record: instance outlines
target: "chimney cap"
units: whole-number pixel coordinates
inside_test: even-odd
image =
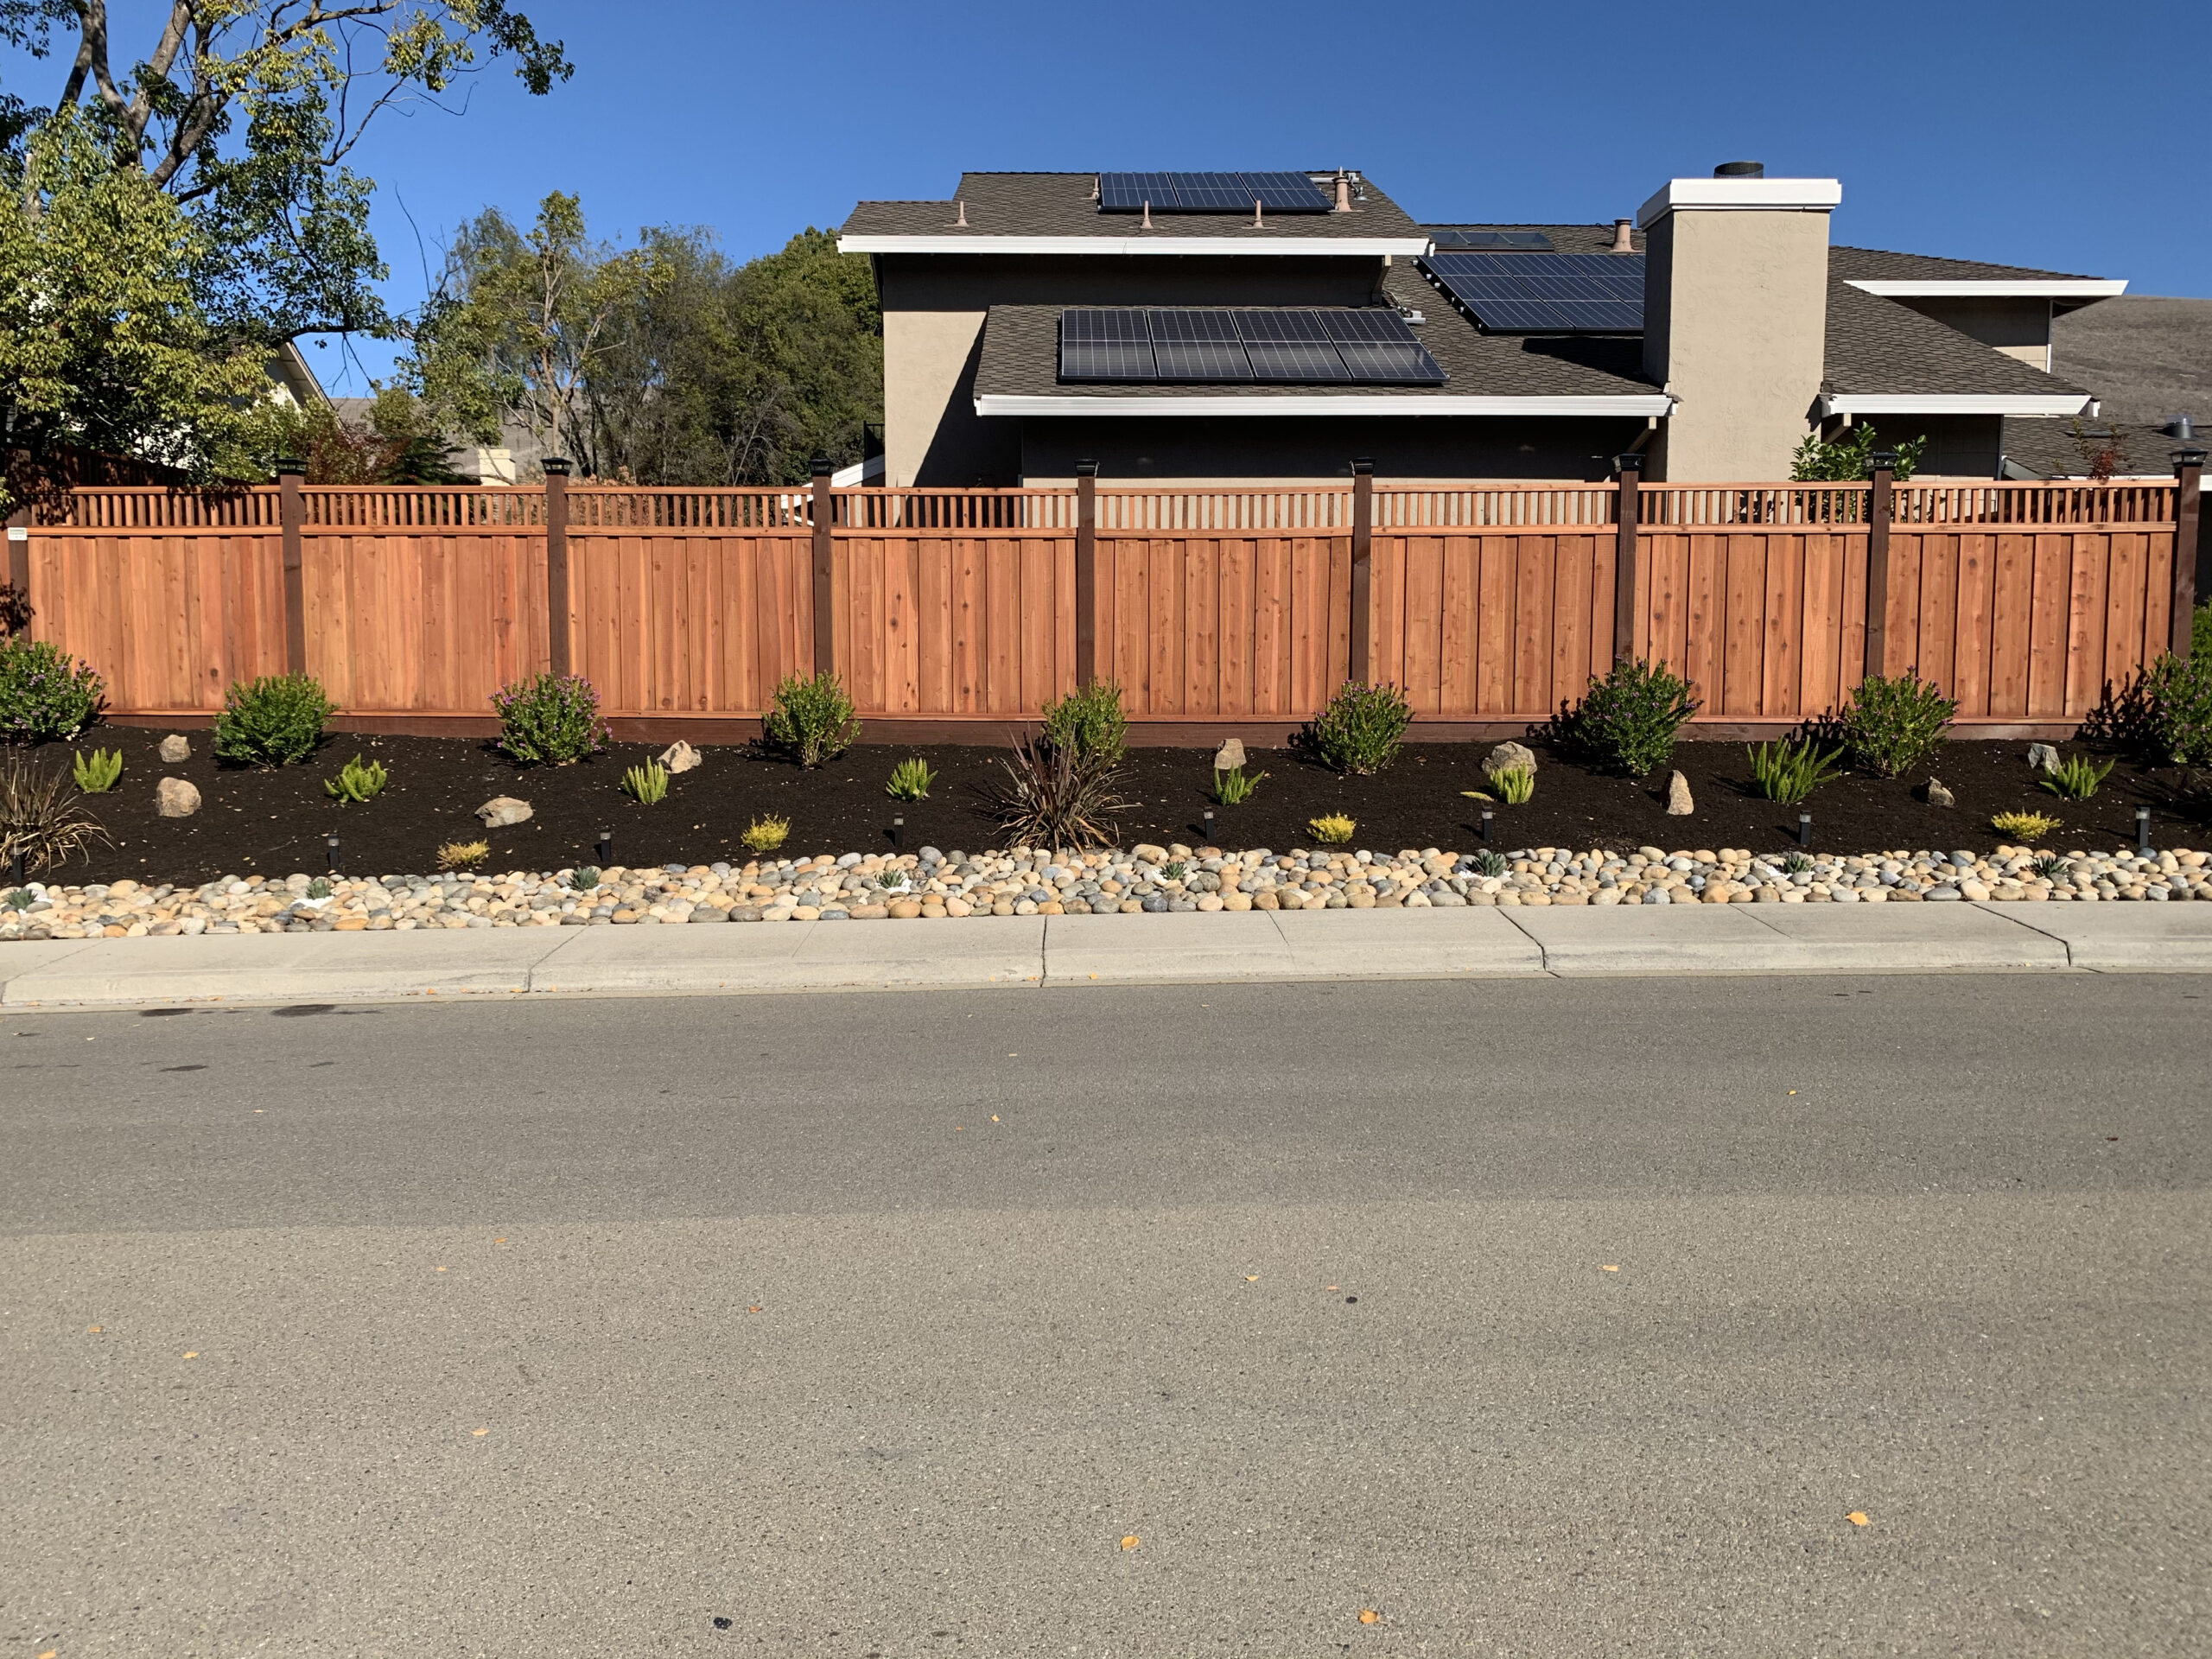
[[[1749,178],[1764,178],[1764,167],[1763,162],[1755,161],[1734,161],[1719,164],[1713,169],[1713,176],[1719,178],[1745,177]]]

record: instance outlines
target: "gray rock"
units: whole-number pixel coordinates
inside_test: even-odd
[[[183,735],[173,734],[164,737],[158,748],[158,758],[165,764],[178,764],[190,759],[192,747]]]
[[[687,919],[689,924],[722,923],[729,919],[727,913],[710,906],[701,906],[692,911]]]
[[[174,778],[162,778],[157,785],[156,809],[159,816],[170,818],[188,817],[197,812],[201,804],[201,794],[196,786],[188,780]]]
[[[1213,767],[1217,772],[1240,769],[1248,763],[1244,747],[1240,740],[1232,737],[1224,742],[1214,756]]]
[[[1691,790],[1683,773],[1676,770],[1671,772],[1669,786],[1666,812],[1671,816],[1688,816],[1693,814],[1695,809]]]
[[[2030,766],[2040,771],[2049,772],[2056,770],[2059,764],[2059,753],[2055,746],[2044,743],[2031,743],[2027,749],[2027,760]]]
[[[1502,771],[1520,770],[1534,773],[1537,768],[1536,758],[1529,748],[1519,742],[1509,741],[1496,746],[1482,763],[1482,770],[1486,778],[1494,779]]]
[[[1929,805],[1946,809],[1955,807],[1956,802],[1955,795],[1936,779],[1931,777],[1925,788],[1925,798]]]
[[[688,741],[679,741],[664,750],[658,758],[658,761],[670,774],[677,774],[696,768],[702,765],[703,758]]]
[[[477,808],[475,814],[486,828],[497,829],[527,821],[534,816],[532,808],[527,801],[507,796],[499,796]]]

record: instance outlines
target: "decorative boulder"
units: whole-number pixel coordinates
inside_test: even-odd
[[[1955,795],[1936,778],[1931,777],[1925,788],[1925,798],[1929,805],[1940,808],[1954,808],[1956,803]]]
[[[1685,776],[1681,771],[1675,770],[1670,773],[1666,810],[1669,816],[1689,816],[1695,810],[1691,791]]]
[[[486,828],[495,829],[505,827],[529,820],[533,817],[533,809],[528,802],[516,798],[502,796],[488,801],[476,810],[476,815]]]
[[[1508,741],[1496,746],[1482,763],[1482,769],[1486,778],[1495,779],[1501,772],[1522,771],[1534,774],[1537,769],[1536,758],[1531,750],[1521,743]]]
[[[1241,769],[1247,764],[1246,750],[1240,740],[1232,737],[1225,741],[1215,754],[1212,765],[1215,771],[1221,772]]]
[[[201,794],[196,786],[187,779],[163,777],[157,785],[156,807],[158,815],[164,817],[181,818],[194,815],[201,805]]]
[[[158,757],[164,764],[179,764],[189,759],[191,754],[191,746],[184,735],[173,734],[164,737],[158,747]]]
[[[2043,743],[2033,743],[2029,746],[2027,753],[2028,764],[2040,772],[2055,772],[2060,762],[2059,752],[2055,746]]]
[[[688,741],[679,741],[665,750],[658,757],[658,763],[671,774],[679,774],[702,766],[703,758]]]

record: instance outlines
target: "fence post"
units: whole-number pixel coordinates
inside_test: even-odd
[[[832,463],[828,458],[816,458],[810,462],[811,480],[813,652],[814,674],[836,673],[834,643],[833,577],[833,530]]]
[[[1363,684],[1369,681],[1371,667],[1371,578],[1373,461],[1361,456],[1353,460],[1353,514],[1351,530],[1349,679]]]
[[[1890,569],[1889,545],[1892,511],[1892,483],[1896,456],[1894,451],[1875,450],[1870,454],[1871,477],[1868,505],[1868,556],[1866,596],[1864,678],[1879,677],[1886,674],[1885,635]]]
[[[1634,656],[1637,563],[1640,555],[1638,491],[1643,455],[1630,452],[1615,457],[1618,470],[1616,586],[1612,657],[1616,663],[1630,661]]]
[[[29,538],[31,515],[28,507],[20,507],[8,517],[6,523],[9,556],[7,582],[11,591],[11,605],[16,615],[0,618],[0,635],[7,635],[16,625],[16,617],[21,617],[28,638],[28,623],[32,610],[29,603],[30,565]]]
[[[557,677],[571,674],[573,659],[572,603],[569,556],[567,484],[572,464],[566,458],[549,457],[543,460],[547,563],[547,604],[550,673]]]
[[[305,465],[299,459],[283,458],[275,462],[279,493],[287,674],[298,675],[307,672],[302,545],[304,505],[302,491]]]
[[[2207,451],[2187,447],[2172,453],[2177,479],[2175,542],[2172,565],[2172,608],[2170,624],[2170,650],[2176,658],[2186,661],[2190,655],[2196,599],[2195,577],[2201,531],[2202,477]]]
[[[1076,462],[1077,505],[1074,557],[1075,678],[1077,690],[1088,686],[1096,679],[1096,489],[1098,464],[1095,460],[1082,460]]]

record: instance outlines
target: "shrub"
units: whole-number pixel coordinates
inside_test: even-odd
[[[1015,843],[1054,847],[1110,843],[1116,831],[1112,816],[1129,805],[1115,793],[1120,770],[1108,751],[1060,745],[1041,736],[1034,741],[1017,740],[1012,756],[1003,762],[1009,781],[993,794],[992,805]]]
[[[1566,717],[1565,725],[1573,741],[1599,765],[1632,777],[1643,777],[1669,760],[1681,728],[1700,707],[1688,683],[1671,673],[1663,663],[1655,665],[1638,659],[1615,663],[1603,679],[1592,676],[1582,701]]]
[[[1523,804],[1533,797],[1535,783],[1535,772],[1529,767],[1506,767],[1491,775],[1491,790],[1468,790],[1460,791],[1464,797],[1510,805]]]
[[[1491,850],[1485,850],[1474,856],[1474,868],[1481,876],[1490,879],[1502,879],[1510,872],[1510,863],[1503,854]]]
[[[597,866],[575,867],[567,876],[567,885],[570,890],[580,893],[588,892],[596,888],[601,883],[601,873]]]
[[[1411,718],[1411,709],[1401,690],[1393,684],[1369,684],[1348,680],[1341,685],[1325,707],[1311,721],[1305,734],[1311,749],[1326,765],[1344,774],[1371,774],[1384,769],[1395,759]]]
[[[72,739],[96,721],[104,705],[104,683],[90,665],[68,657],[50,642],[31,640],[17,635],[0,645],[0,740],[30,744]]]
[[[2196,766],[2212,764],[2212,652],[2193,655],[2185,661],[2170,654],[2161,656],[2144,676],[2143,694],[2147,705],[2147,734],[2158,756],[2177,764]]]
[[[57,765],[50,768],[35,765],[25,756],[16,753],[0,760],[0,863],[10,863],[19,856],[34,872],[66,861],[97,841],[106,843],[111,839],[100,823],[79,810],[79,798],[64,770]]]
[[[1340,845],[1350,842],[1356,832],[1356,822],[1349,817],[1340,814],[1332,814],[1309,820],[1307,827],[1317,841],[1327,845]]]
[[[1872,478],[1873,452],[1883,447],[1872,426],[1861,423],[1835,440],[1824,442],[1811,434],[1802,440],[1793,455],[1791,477],[1794,481],[1858,481]],[[1912,477],[1929,441],[1923,435],[1896,444],[1893,480],[1902,485]]]
[[[504,686],[491,698],[502,722],[498,748],[519,764],[564,766],[580,761],[602,750],[611,740],[611,730],[599,714],[599,697],[589,681],[582,677],[544,674]]]
[[[1212,795],[1218,803],[1224,805],[1240,804],[1249,800],[1268,774],[1264,772],[1249,774],[1242,767],[1216,771],[1212,775]]]
[[[1045,706],[1043,712],[1044,736],[1053,747],[1071,750],[1078,754],[1100,753],[1109,766],[1120,763],[1127,749],[1127,721],[1122,707],[1122,693],[1116,683],[1094,681],[1074,693]]]
[[[783,845],[790,833],[789,819],[772,816],[762,816],[753,820],[740,838],[747,850],[757,856],[776,850]]]
[[[388,771],[380,761],[364,766],[358,753],[341,770],[337,778],[325,780],[324,786],[328,796],[343,803],[361,804],[372,799],[382,791],[388,779]]]
[[[1793,875],[1809,873],[1814,868],[1814,861],[1803,853],[1793,850],[1784,856],[1780,867],[1783,874]]]
[[[908,802],[925,800],[936,774],[921,757],[912,757],[895,764],[886,785],[886,793],[893,798]]]
[[[1804,802],[1819,785],[1831,779],[1846,751],[1840,747],[1823,753],[1810,738],[1796,743],[1787,740],[1746,747],[1755,786],[1763,798],[1785,805]]]
[[[121,752],[95,747],[88,753],[80,752],[73,757],[73,772],[75,785],[82,793],[106,793],[114,788],[124,769],[124,759]]]
[[[1859,683],[1841,722],[1841,732],[1854,766],[1882,777],[1893,777],[1919,766],[1940,749],[1956,709],[1955,701],[1944,696],[1939,688],[1909,674],[1890,677],[1869,677]]]
[[[470,841],[450,841],[440,846],[436,855],[440,868],[450,871],[469,868],[489,855],[490,849],[488,842],[480,839]]]
[[[1997,833],[2011,836],[2016,842],[2031,843],[2046,837],[2063,827],[2060,819],[2044,813],[2022,810],[2009,810],[1994,814],[1990,820],[1991,826]]]
[[[236,764],[273,768],[308,759],[322,741],[325,723],[335,709],[315,677],[302,674],[263,677],[248,683],[233,683],[226,693],[225,706],[215,721],[213,747],[216,756]]]
[[[652,805],[665,798],[668,788],[670,774],[657,760],[643,766],[628,767],[620,786],[623,791],[641,805]]]
[[[809,681],[789,676],[778,685],[772,707],[763,717],[766,741],[810,768],[842,753],[856,741],[861,727],[850,699],[834,674],[823,673]]]
[[[2113,771],[2116,763],[2109,759],[2100,766],[2085,756],[2068,756],[2041,779],[2041,787],[2067,800],[2082,801],[2093,798],[2106,777]]]

